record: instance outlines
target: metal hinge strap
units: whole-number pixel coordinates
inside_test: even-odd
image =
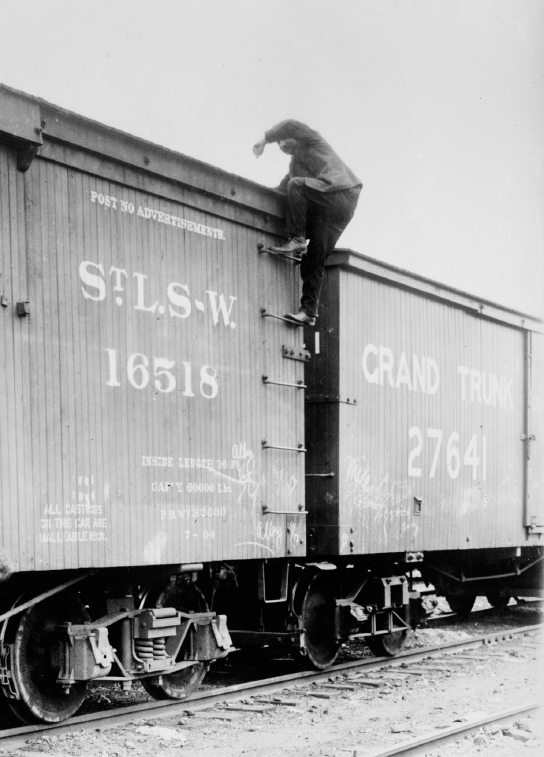
[[[282,345],[282,351],[283,357],[289,359],[302,362],[308,362],[311,358],[311,353],[307,350],[294,347],[286,345]]]

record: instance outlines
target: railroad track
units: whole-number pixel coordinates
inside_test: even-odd
[[[510,723],[521,716],[532,714],[540,710],[542,705],[535,702],[499,712],[493,715],[477,719],[437,731],[432,731],[428,733],[383,749],[373,750],[363,748],[359,752],[365,757],[394,757],[398,755],[405,757],[413,757],[427,753],[430,747],[442,746],[449,742],[456,741],[477,731],[483,727],[493,725],[505,725]],[[353,749],[353,757],[360,757],[358,749]]]
[[[39,725],[11,728],[0,731],[0,750],[9,747],[21,747],[29,741],[48,735],[52,736],[77,732],[83,729],[104,729],[122,725],[136,720],[166,718],[230,703],[251,697],[263,698],[295,686],[317,684],[332,686],[328,682],[336,677],[356,678],[359,685],[377,685],[374,679],[361,679],[361,674],[389,673],[394,675],[397,668],[406,668],[424,660],[481,648],[522,635],[534,634],[544,629],[544,624],[539,624],[510,629],[452,642],[447,642],[421,649],[405,651],[393,658],[375,657],[339,663],[324,671],[300,671],[259,680],[218,687],[207,691],[198,691],[185,701],[152,701],[105,711],[76,716],[60,724],[44,726]],[[476,722],[457,726],[432,734],[439,739],[451,738],[470,729],[475,730],[488,722],[495,722],[492,718],[511,718],[539,707],[537,703],[530,703],[524,707],[513,712],[499,713],[482,723]],[[404,753],[391,751],[376,752],[376,757]]]

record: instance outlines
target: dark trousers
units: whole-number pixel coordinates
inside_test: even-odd
[[[306,186],[303,178],[296,177],[289,181],[287,187],[288,208],[286,222],[289,235],[310,239],[307,253],[302,257],[300,272],[303,283],[300,309],[312,316],[317,316],[326,258],[333,251],[337,241],[354,215],[361,189],[358,187],[328,192],[322,192]]]

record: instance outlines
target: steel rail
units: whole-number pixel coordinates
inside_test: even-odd
[[[427,733],[385,748],[370,751],[365,747],[361,746],[361,752],[366,757],[393,757],[397,755],[403,755],[403,757],[413,757],[427,753],[428,747],[442,746],[449,742],[456,741],[474,732],[487,725],[498,724],[505,724],[515,719],[521,715],[526,715],[540,710],[542,705],[536,702],[527,704],[506,710],[481,718]],[[355,746],[352,750],[354,754],[359,755],[359,749]]]
[[[542,631],[544,624],[536,624],[500,632],[487,634],[459,641],[447,642],[415,651],[406,651],[394,657],[380,657],[340,663],[322,671],[301,671],[256,681],[247,682],[219,688],[198,691],[186,700],[153,701],[116,709],[76,716],[59,724],[23,726],[0,731],[0,747],[10,746],[16,748],[25,744],[30,737],[40,738],[45,733],[60,735],[79,731],[83,728],[110,728],[131,722],[136,719],[170,717],[189,711],[207,709],[220,703],[273,693],[297,684],[325,681],[335,674],[360,670],[367,672],[400,666],[409,661],[414,662],[430,656],[436,656],[445,651],[453,652],[462,649],[479,648],[497,641],[512,640],[514,636]]]

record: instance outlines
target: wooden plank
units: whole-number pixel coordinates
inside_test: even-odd
[[[14,327],[15,291],[12,269],[12,256],[11,221],[13,212],[10,193],[11,175],[15,171],[14,152],[1,145],[0,150],[0,246],[1,278],[0,293],[7,299],[7,306],[0,309],[1,324],[0,333],[0,416],[2,429],[13,429],[15,404],[14,387],[15,375],[13,336]],[[0,495],[2,503],[13,502],[16,479],[16,461],[14,457],[14,446],[10,444],[0,444],[0,462],[2,473],[0,477]],[[19,564],[18,509],[11,507],[2,507],[2,545],[15,566]]]

